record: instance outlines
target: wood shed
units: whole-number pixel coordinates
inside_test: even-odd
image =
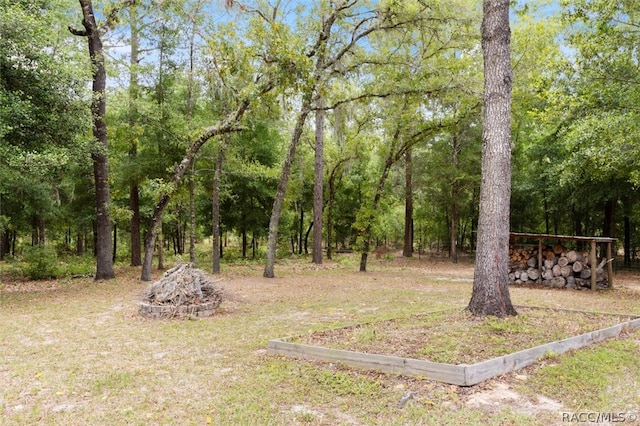
[[[544,234],[520,233],[512,232],[510,236],[510,254],[511,258],[510,273],[517,282],[531,281],[546,284],[556,287],[582,286],[596,290],[599,283],[605,283],[606,288],[612,288],[614,279],[613,268],[613,244],[618,240],[608,237],[568,236]],[[589,251],[570,250],[566,252],[562,241],[570,241],[588,245]],[[527,250],[517,249],[517,240],[537,240],[537,247]],[[598,244],[603,244],[606,248],[606,254],[601,254],[599,262],[596,253]],[[524,269],[518,269],[517,264],[522,265]]]

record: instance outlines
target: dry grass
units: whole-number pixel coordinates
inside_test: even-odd
[[[472,265],[452,265],[432,260],[371,261],[370,273],[356,273],[355,260],[346,257],[317,269],[304,260],[282,262],[276,269],[278,279],[261,278],[262,266],[224,267],[225,289],[235,297],[221,305],[219,315],[198,321],[144,320],[137,315],[136,304],[148,284],[137,281],[139,270],[120,268],[116,281],[100,282],[84,279],[39,283],[2,281],[0,291],[0,423],[9,425],[196,424],[480,424],[543,424],[562,423],[558,409],[546,410],[535,404],[540,393],[561,401],[563,409],[640,410],[638,395],[640,333],[533,366],[520,373],[508,375],[471,388],[461,388],[419,379],[356,371],[333,365],[303,362],[265,355],[265,347],[270,338],[292,335],[367,322],[406,317],[432,311],[464,307],[470,298]],[[513,288],[512,299],[517,304],[635,314],[640,314],[640,278],[632,276],[617,280],[622,287],[598,293],[541,289]],[[498,406],[470,404],[473,397],[503,384],[523,398]],[[570,383],[586,383],[583,389],[566,388],[566,399],[555,394],[569,378],[568,368],[573,369]],[[597,375],[597,365],[604,353],[609,357],[605,377]],[[399,409],[398,402],[408,395],[408,403]],[[595,355],[580,363],[582,353]],[[595,399],[600,393],[613,397]]]
[[[379,321],[296,336],[289,341],[328,348],[425,360],[456,365],[463,364],[473,364],[567,338],[606,328],[634,318],[623,316],[541,308],[518,307],[518,316],[501,319],[493,317],[476,318],[469,311],[457,309],[442,311],[385,321]]]

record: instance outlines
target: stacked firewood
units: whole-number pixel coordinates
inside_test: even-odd
[[[592,273],[589,253],[575,250],[567,250],[561,244],[549,246],[543,249],[541,269],[538,266],[538,248],[510,248],[509,278],[511,284],[531,284],[540,282],[548,287],[578,289],[591,287],[591,277]],[[606,259],[603,259],[597,266],[597,287],[607,287],[608,279],[605,269]]]

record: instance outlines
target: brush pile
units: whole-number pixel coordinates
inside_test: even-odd
[[[212,315],[223,299],[223,289],[217,284],[222,280],[216,280],[190,264],[181,264],[167,271],[160,280],[154,283],[148,288],[140,305],[140,314],[146,317],[153,318],[192,317],[198,318]]]

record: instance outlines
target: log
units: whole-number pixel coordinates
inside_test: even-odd
[[[557,288],[562,288],[566,285],[566,281],[564,277],[559,276],[551,279],[551,286]]]
[[[527,260],[527,266],[530,268],[535,268],[537,265],[537,259],[534,255]]]
[[[552,272],[554,277],[558,277],[561,276],[561,267],[559,265],[555,265],[552,269]]]
[[[565,278],[570,276],[572,273],[572,267],[568,265],[566,265],[560,267],[560,275]]]
[[[553,248],[553,252],[557,255],[558,255],[562,254],[565,250],[565,248],[560,244],[555,244]]]
[[[548,250],[544,253],[544,257],[547,259],[552,259],[556,257],[554,252],[552,250]]]
[[[572,276],[568,276],[567,278],[566,276],[566,288],[576,288],[576,278]]]
[[[571,250],[566,253],[566,257],[569,263],[573,263],[577,261],[578,259],[578,254],[575,250]]]
[[[553,277],[553,273],[552,269],[547,269],[542,272],[542,276],[543,280],[551,280]]]
[[[567,257],[563,256],[562,256],[558,259],[557,264],[562,267],[563,267],[569,264],[569,261]]]
[[[523,282],[525,282],[529,280],[529,277],[527,271],[522,271],[521,270],[519,279]]]
[[[572,268],[573,272],[578,273],[580,273],[583,269],[583,263],[579,261],[575,261],[572,265]]]
[[[530,280],[537,281],[540,276],[539,271],[536,269],[532,267],[527,270],[527,274]]]
[[[546,259],[544,262],[544,267],[548,269],[554,268],[552,267],[557,264],[557,258],[553,257],[555,258],[550,259]]]
[[[589,268],[583,268],[581,272],[580,273],[580,278],[585,279],[585,280],[590,278],[591,276],[591,269]]]

